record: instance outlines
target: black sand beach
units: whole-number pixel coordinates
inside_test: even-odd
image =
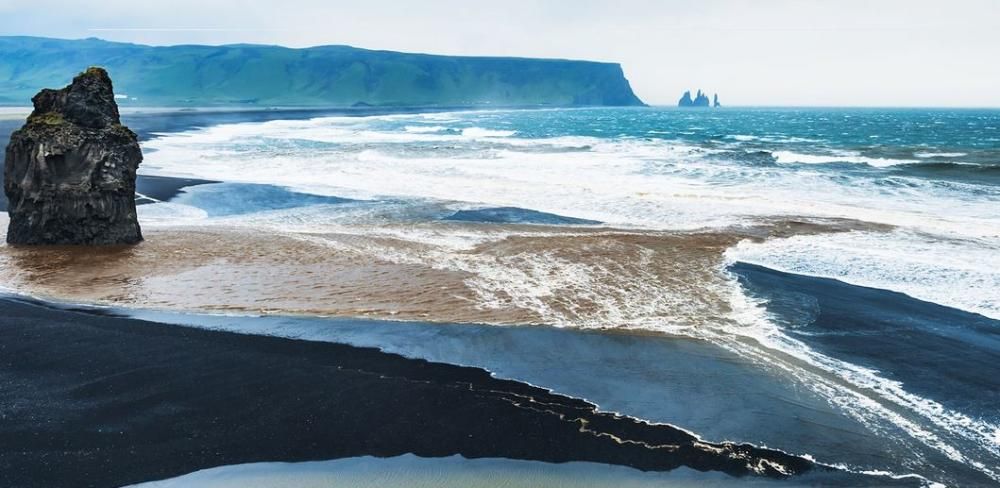
[[[139,204],[146,203],[152,203],[151,199],[162,201],[168,201],[178,195],[183,188],[204,184],[217,183],[213,181],[198,179],[138,175],[136,183],[136,191],[141,197],[137,196],[137,201]]]
[[[7,297],[0,300],[0,382],[3,416],[0,425],[0,486],[114,486],[170,477],[213,466],[262,461],[305,461],[368,455],[383,457],[412,453],[422,456],[500,457],[560,462],[579,460],[623,465],[645,470],[669,470],[681,466],[745,476],[753,468],[773,477],[812,470],[812,463],[783,453],[741,445],[699,443],[689,434],[665,425],[651,425],[595,411],[593,405],[514,381],[494,379],[484,370],[409,359],[367,348],[202,330],[61,308]]]

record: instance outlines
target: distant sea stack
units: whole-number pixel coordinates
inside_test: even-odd
[[[699,89],[694,99],[692,99],[690,91],[685,91],[678,103],[678,107],[720,107],[720,105],[717,94],[714,95],[714,103],[710,101],[709,97]]]
[[[44,89],[32,98],[34,109],[24,126],[12,134],[5,154],[4,189],[9,201],[10,221],[6,241],[12,244],[132,244],[141,241],[142,237],[136,214],[135,195],[136,172],[142,157],[136,134],[121,124],[111,80],[105,69],[92,67],[74,78],[70,85],[60,90]]]

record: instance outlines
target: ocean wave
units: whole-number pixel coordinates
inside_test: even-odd
[[[777,160],[770,151],[758,150],[756,151],[727,151],[708,155],[706,158],[733,161],[758,166],[766,166],[775,164]]]
[[[449,130],[447,127],[441,126],[415,126],[409,125],[404,127],[405,132],[418,133],[426,133],[443,132]]]
[[[735,140],[739,142],[751,142],[756,141],[768,143],[790,144],[791,143],[812,143],[819,142],[819,140],[811,138],[792,136],[770,134],[764,135],[736,134],[734,135],[726,135],[725,138]]]
[[[498,131],[482,138],[448,133],[410,133],[402,129],[418,116],[388,120],[347,118],[223,125],[159,137],[143,143],[148,150],[143,173],[286,186],[301,192],[366,199],[388,197],[429,198],[499,207],[518,207],[623,226],[678,230],[739,225],[749,218],[801,214],[820,217],[857,218],[936,231],[992,233],[988,198],[970,202],[967,190],[917,182],[922,189],[892,189],[891,198],[877,181],[774,167],[771,156],[778,162],[806,159],[789,152],[735,151],[657,139],[558,135],[550,137],[509,137],[510,131]],[[871,159],[849,156],[814,156],[817,163],[854,158],[871,163]],[[945,208],[953,212],[948,220],[926,218]],[[325,141],[331,145],[317,146],[297,141]],[[738,164],[717,164],[721,159]]]
[[[789,164],[829,164],[840,163],[865,164],[874,167],[882,168],[900,165],[918,163],[918,160],[885,158],[871,157],[863,156],[855,152],[845,151],[832,154],[806,154],[789,151],[779,151],[771,152],[778,163]]]
[[[463,136],[476,138],[491,137],[496,137],[498,138],[514,136],[517,132],[513,130],[495,130],[478,127],[471,127],[469,128],[464,128],[461,132]]]
[[[957,182],[980,183],[995,185],[1000,184],[1000,164],[981,164],[959,161],[923,162],[915,164],[901,165],[897,169],[913,175],[931,178],[947,178]]]
[[[962,152],[935,152],[926,151],[922,152],[915,152],[914,156],[918,158],[954,158],[966,156],[968,155],[968,153]]]
[[[208,217],[208,213],[203,209],[193,206],[170,202],[158,202],[137,206],[137,215],[143,224],[150,223],[150,224],[167,223],[188,222],[204,220]]]

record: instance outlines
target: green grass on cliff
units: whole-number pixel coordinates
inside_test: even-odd
[[[53,112],[47,112],[45,113],[28,117],[27,122],[32,123],[42,124],[55,126],[63,124],[65,121],[61,114]]]
[[[641,105],[617,64],[580,61],[507,58],[439,56],[367,50],[343,46],[326,46],[302,49],[255,45],[201,46],[192,45],[160,47],[110,42],[97,39],[67,40],[27,37],[0,37],[0,104],[25,106],[40,88],[58,88],[67,84],[73,76],[89,66],[106,67],[114,82],[116,93],[131,97],[121,105],[133,104],[174,106],[217,105],[288,106],[416,105],[439,106],[510,106]]]

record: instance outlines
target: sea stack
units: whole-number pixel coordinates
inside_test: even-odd
[[[711,107],[713,106],[707,94],[702,92],[699,88],[695,97],[692,99],[690,91],[685,91],[678,103],[678,107]],[[718,96],[716,93],[715,98],[714,106],[719,108]]]
[[[136,214],[135,195],[136,172],[142,157],[136,134],[121,124],[111,80],[104,68],[91,67],[74,78],[70,85],[59,90],[44,89],[32,98],[34,109],[23,127],[12,134],[5,154],[4,189],[9,201],[8,210],[10,217],[6,242],[13,244],[79,244],[86,245],[133,244],[141,241],[142,237]]]

